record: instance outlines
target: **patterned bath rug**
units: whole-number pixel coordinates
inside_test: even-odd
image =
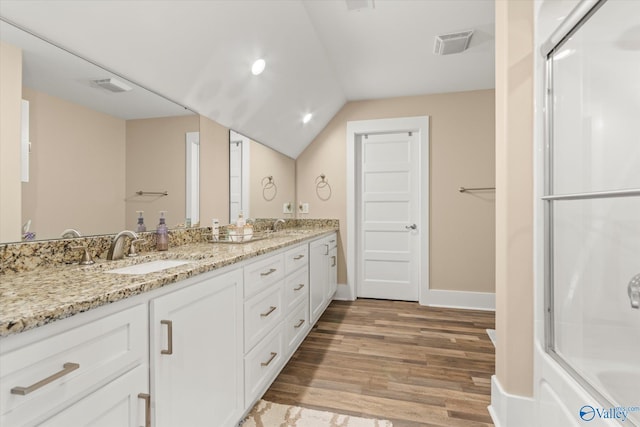
[[[241,425],[243,427],[393,427],[393,424],[387,420],[383,420],[369,419],[315,410],[294,406],[286,405],[260,400],[254,407]]]

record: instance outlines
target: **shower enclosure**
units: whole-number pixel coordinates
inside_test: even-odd
[[[607,0],[582,2],[582,16],[560,36],[546,46],[546,88],[545,219],[545,332],[547,352],[594,397],[593,402],[586,402],[576,415],[584,421],[590,421],[606,413],[602,410],[614,408],[612,415],[625,425],[640,425],[640,248],[640,1]]]

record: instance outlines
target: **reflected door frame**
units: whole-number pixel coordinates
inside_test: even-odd
[[[229,133],[230,154],[229,163],[230,161],[229,170],[230,175],[229,186],[229,223],[233,223],[237,217],[237,211],[242,211],[245,219],[251,217],[250,210],[250,139],[232,130]],[[232,144],[236,144],[241,145],[240,159],[239,164],[234,167],[238,168],[239,166],[240,186],[240,207],[236,211],[232,206],[232,182],[234,165],[232,164],[231,147]]]
[[[418,192],[420,196],[419,205],[419,216],[415,222],[420,232],[418,276],[418,300],[421,305],[428,305],[429,282],[429,136],[429,116],[355,121],[347,122],[347,246],[346,250],[347,266],[347,284],[346,291],[338,291],[337,298],[354,300],[357,296],[356,284],[358,279],[357,275],[358,267],[358,243],[359,217],[357,177],[359,170],[357,166],[357,145],[362,135],[380,133],[407,132],[416,132],[419,136],[419,149],[420,167],[418,187]]]

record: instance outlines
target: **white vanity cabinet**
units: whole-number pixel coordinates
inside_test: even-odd
[[[215,276],[211,272],[197,277],[200,281],[150,301],[151,365],[151,396],[153,411],[154,427],[197,426],[235,426],[244,412],[243,387],[243,278],[242,269],[237,269],[228,273]]]
[[[334,233],[330,235],[313,241],[309,243],[309,255],[310,259],[309,263],[311,322],[313,325],[319,318],[333,298],[337,287],[337,235]]]
[[[336,233],[311,242],[305,241],[222,269],[205,273],[110,304],[0,340],[0,427],[32,425],[65,426],[85,425],[112,427],[236,426],[267,389],[307,335],[311,327],[331,300],[335,291]]]
[[[40,425],[53,426],[87,425],[96,426],[145,426],[145,400],[139,396],[148,394],[148,313],[146,304],[138,304],[114,313],[112,306],[105,310],[100,309],[85,314],[83,319],[73,318],[2,340],[0,356],[0,426]]]
[[[244,282],[245,350],[244,364],[245,370],[245,405],[248,410],[266,390],[309,331],[308,278],[308,247],[305,243],[278,254],[265,257],[244,267]]]

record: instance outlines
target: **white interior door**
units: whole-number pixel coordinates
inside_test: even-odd
[[[358,164],[359,168],[357,188],[359,196],[358,211],[358,256],[357,293],[358,297],[418,301],[419,297],[419,276],[420,236],[421,231],[418,227],[420,215],[420,169],[419,136],[418,132],[395,132],[359,136]]]
[[[242,155],[243,151],[242,149],[243,141],[232,141],[230,143],[230,222],[234,221],[238,216],[238,212],[243,210],[242,203],[242,190],[243,186],[242,177],[242,164],[243,166]]]

